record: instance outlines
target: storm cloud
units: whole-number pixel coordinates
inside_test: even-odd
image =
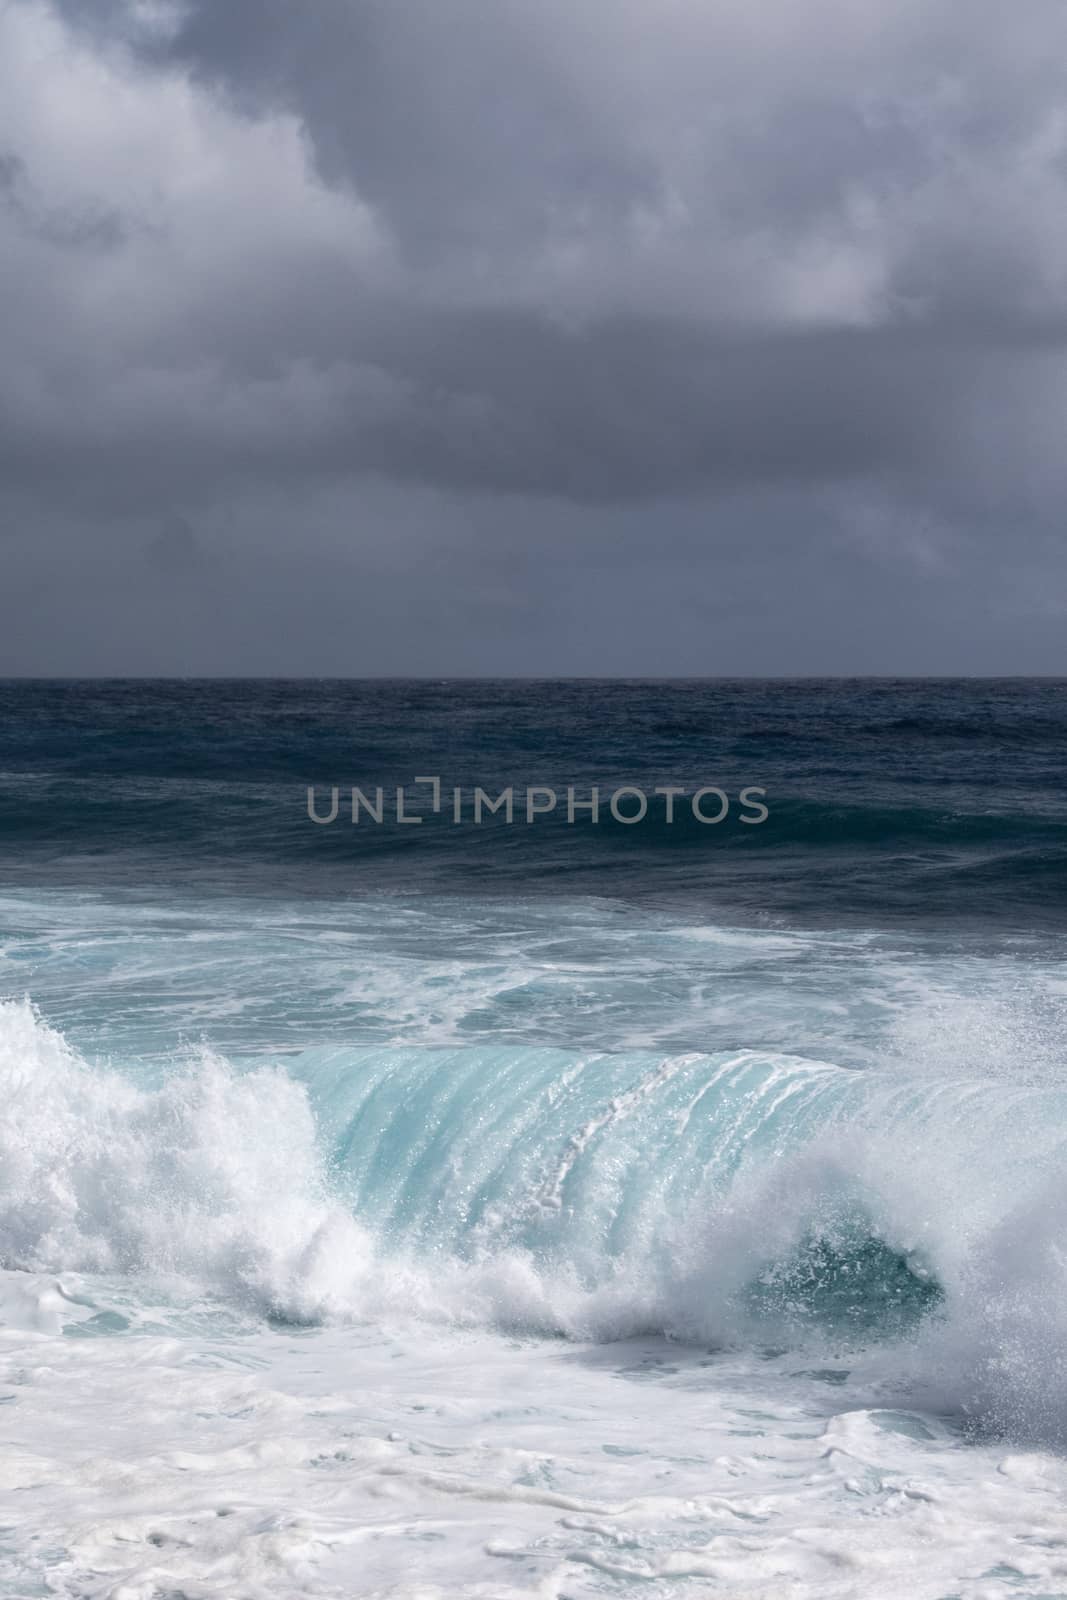
[[[1067,276],[1067,14],[1050,0],[1032,0],[1025,21],[987,0],[814,0],[807,6],[727,0],[321,0],[302,8],[280,0],[13,0],[0,13],[0,502],[0,671],[602,672],[1066,671],[1067,562],[1062,533]]]

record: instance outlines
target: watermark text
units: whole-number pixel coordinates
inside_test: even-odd
[[[764,786],[745,785],[735,795],[714,784],[690,789],[683,785],[660,785],[648,790],[638,784],[623,784],[610,789],[595,785],[581,790],[571,784],[562,789],[548,785],[507,786],[494,793],[483,787],[446,787],[439,776],[418,776],[402,787],[307,786],[307,817],[318,826],[327,826],[343,820],[358,825],[419,825],[435,816],[453,823],[479,826],[489,819],[509,825],[530,825],[550,815],[571,825],[578,823],[596,825],[610,817],[616,823],[629,827],[651,821],[670,826],[685,818],[706,826],[716,826],[732,819],[749,827],[767,822],[770,814]]]

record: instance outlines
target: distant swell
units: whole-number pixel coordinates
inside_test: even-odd
[[[950,804],[915,806],[851,804],[843,799],[836,802],[831,794],[822,802],[791,800],[778,803],[773,814],[777,821],[778,843],[785,845],[861,846],[890,854],[907,847],[940,846],[962,856],[977,846],[999,846],[1004,852],[1021,855],[1037,847],[1045,851],[1054,867],[1067,851],[1067,825],[1058,815],[1040,816],[1012,812],[999,805],[986,812],[963,812]]]
[[[1000,745],[1034,745],[1040,747],[1049,741],[1062,739],[1064,725],[1059,717],[1023,715],[1006,718],[987,717],[909,716],[893,718],[867,724],[863,732],[880,737],[892,736],[930,740],[945,744],[960,742],[981,741],[993,747]]]

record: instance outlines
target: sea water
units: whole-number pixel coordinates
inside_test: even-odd
[[[1067,911],[1067,683],[7,683],[0,700],[0,1593],[136,1600],[327,1596],[798,1596],[982,1600],[1067,1595],[1067,981],[1063,937]],[[567,812],[563,795],[598,788],[765,790],[766,822],[702,824],[681,799],[671,825],[653,799],[641,823]],[[307,786],[406,790],[417,824],[309,820]],[[433,810],[429,774],[450,794],[549,787],[562,803],[532,822]]]

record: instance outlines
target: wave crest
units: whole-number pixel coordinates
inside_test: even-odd
[[[904,1079],[788,1057],[593,1055],[494,1046],[456,1051],[369,1048],[308,1053],[287,1073],[269,1066],[241,1072],[205,1051],[153,1089],[87,1064],[25,1003],[0,1005],[0,1265],[24,1271],[147,1274],[188,1280],[200,1290],[288,1320],[406,1316],[602,1340],[653,1332],[691,1341],[813,1343],[856,1352],[890,1383],[922,1389],[988,1425],[1061,1443],[1067,1432],[1067,1259],[1061,1235],[1067,1097],[1060,1091]]]

